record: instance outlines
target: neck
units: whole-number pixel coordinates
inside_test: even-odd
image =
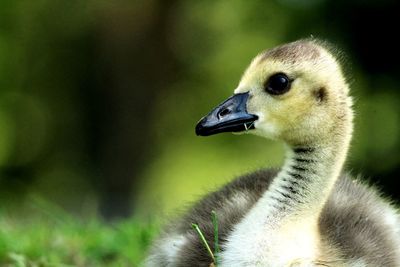
[[[316,222],[342,170],[349,144],[351,134],[342,130],[341,134],[334,135],[337,140],[331,139],[325,142],[321,141],[299,146],[300,145],[287,146],[286,160],[281,170],[261,199],[257,203],[252,210],[255,216],[259,215],[259,211],[265,215],[265,223],[273,227],[282,225],[287,220],[312,220]]]
[[[304,146],[291,146],[287,147],[287,154],[285,163],[282,169],[273,182],[263,198],[269,203],[271,217],[278,219],[283,219],[298,215],[301,218],[307,218],[319,215],[333,188],[336,181],[340,175],[348,148],[348,144],[342,144],[340,146],[336,143],[331,145],[323,144],[312,144]]]

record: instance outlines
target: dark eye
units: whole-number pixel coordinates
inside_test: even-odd
[[[286,93],[290,88],[290,79],[283,73],[279,73],[272,75],[267,81],[265,86],[265,90],[269,93],[273,95],[280,95]]]

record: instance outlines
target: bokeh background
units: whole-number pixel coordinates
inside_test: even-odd
[[[249,1],[231,0],[212,1],[162,0],[113,1],[97,0],[76,0],[60,1],[48,0],[28,1],[1,0],[0,5],[0,216],[12,218],[13,222],[29,222],[28,218],[35,216],[37,203],[46,203],[76,218],[99,218],[104,223],[123,218],[158,218],[173,215],[206,192],[230,180],[235,176],[262,167],[279,166],[283,158],[282,145],[249,135],[239,136],[224,134],[205,138],[195,137],[194,127],[199,118],[232,93],[243,71],[254,55],[263,50],[285,42],[312,36],[328,40],[345,53],[346,70],[355,99],[356,127],[347,169],[377,183],[387,195],[400,200],[400,190],[397,184],[400,162],[399,43],[396,38],[399,5],[396,1],[295,0]]]

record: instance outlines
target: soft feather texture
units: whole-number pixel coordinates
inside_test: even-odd
[[[399,223],[397,215],[393,212],[393,208],[388,202],[382,201],[377,191],[353,179],[347,174],[343,174],[337,182],[324,208],[319,221],[321,235],[325,243],[335,245],[335,251],[329,251],[329,259],[315,262],[316,266],[345,266],[346,261],[353,261],[355,267],[358,259],[363,259],[359,266],[377,266],[394,267],[398,266],[400,233],[396,229]],[[231,230],[249,210],[268,188],[277,171],[273,170],[259,170],[259,171],[239,177],[218,191],[209,194],[191,208],[187,214],[178,222],[174,222],[166,228],[165,232],[154,245],[146,266],[170,267],[168,266],[185,267],[190,266],[209,267],[212,260],[197,235],[190,226],[192,222],[198,223],[210,246],[213,250],[214,231],[211,219],[211,210],[217,211],[220,229],[220,241],[222,249],[227,236]],[[163,242],[171,233],[185,235],[186,243],[180,248],[177,257],[172,259],[162,252]]]

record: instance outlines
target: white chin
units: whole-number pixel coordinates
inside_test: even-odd
[[[251,131],[251,133],[268,139],[275,140],[279,139],[279,136],[276,130],[276,128],[269,126],[265,127],[265,126],[263,127],[259,125],[259,127],[258,128],[256,124],[256,128],[255,129]]]

